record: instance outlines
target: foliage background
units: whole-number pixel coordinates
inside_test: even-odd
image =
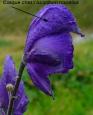
[[[64,75],[54,75],[50,76],[50,79],[52,83],[55,94],[55,100],[52,100],[51,97],[46,96],[46,95],[39,91],[33,85],[25,69],[25,72],[24,70],[23,79],[26,87],[25,88],[30,100],[27,111],[26,111],[25,115],[93,115],[93,35],[92,31],[93,27],[93,0],[80,0],[80,3],[77,5],[70,5],[72,4],[67,5],[74,14],[76,17],[79,25],[82,30],[86,35],[85,39],[80,39],[82,38],[75,36],[77,35],[73,35],[73,43],[75,48],[74,53],[74,60],[73,58],[74,64],[74,69],[72,70],[68,73]],[[4,59],[7,54],[10,54],[13,58],[18,69],[23,52],[26,36],[26,34],[28,30],[29,25],[32,19],[32,17],[26,14],[17,11],[11,8],[11,5],[3,5],[1,0],[0,3],[0,74],[2,74],[3,69],[3,65]],[[34,14],[42,7],[45,5],[32,4],[34,5],[15,5],[15,6],[30,12]]]

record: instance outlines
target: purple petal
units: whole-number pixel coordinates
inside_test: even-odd
[[[51,96],[52,96],[52,91],[50,82],[47,76],[47,74],[44,70],[43,72],[43,68],[39,68],[38,65],[39,64],[27,64],[27,69],[30,76],[35,86],[41,90],[45,93]]]
[[[34,44],[38,39],[42,39],[41,38],[46,36],[49,35],[57,33],[72,32],[74,28],[78,27],[77,26],[76,21],[72,13],[63,5],[47,5],[47,6],[41,9],[37,15],[40,17],[44,18],[48,20],[48,22],[46,22],[40,19],[36,18],[33,21],[30,26],[27,37],[25,50],[25,54],[31,50],[34,45]]]
[[[56,65],[60,64],[60,60],[58,59],[57,58],[55,55],[49,55],[48,51],[46,54],[46,52],[42,52],[35,50],[34,51],[33,50],[29,56],[29,60],[28,58],[29,62],[31,62],[35,63],[33,62],[37,63],[35,62],[40,63],[53,66],[58,66]]]
[[[9,97],[8,93],[6,89],[6,85],[11,83],[12,84],[14,85],[16,81],[17,72],[15,67],[14,64],[14,63],[11,57],[9,56],[7,56],[5,60],[4,67],[4,71],[2,77],[0,81],[0,105],[4,110],[5,111],[7,110],[9,102]],[[19,86],[19,88],[17,93],[18,99],[15,99],[14,107],[13,109],[15,110],[13,110],[16,114],[16,112],[23,113],[25,112],[27,104],[28,104],[28,98],[26,96],[24,89],[24,85],[22,81],[21,82]],[[18,114],[21,115],[23,114]]]
[[[0,82],[0,108],[3,108],[5,112],[7,110],[9,101],[8,94],[6,90],[5,84],[1,81]]]
[[[13,61],[11,56],[7,56],[4,63],[4,69],[2,77],[2,79],[6,84],[10,83],[14,84],[17,74],[17,72]]]
[[[15,115],[22,115],[24,114],[16,111],[14,114]]]
[[[22,81],[21,81],[17,94],[17,99],[15,100],[14,107],[14,112],[17,113],[15,112],[24,113],[25,112],[27,107],[28,101],[28,99],[25,93],[24,89],[24,85]],[[19,113],[18,115],[20,115]]]
[[[52,62],[52,59],[53,59],[54,64],[58,62],[61,62],[59,63],[53,67],[54,69],[57,73],[57,70],[61,72],[64,70],[62,69],[72,69],[73,67],[73,61],[72,63],[73,55],[73,48],[72,39],[69,33],[65,33],[63,34],[58,34],[57,36],[57,34],[49,36],[48,36],[37,41],[34,46],[31,52],[30,51],[30,55],[29,58],[33,60],[30,61],[33,63],[37,62],[35,63],[39,63],[47,65],[45,62],[49,62],[48,61],[50,62],[51,61]],[[43,59],[42,57],[42,53],[45,54],[46,54],[46,57],[45,55]],[[51,67],[51,63],[49,63],[47,64]],[[39,56],[37,55],[35,54],[39,54]],[[52,57],[54,58],[50,58],[48,57]],[[53,63],[52,65],[53,66]],[[50,59],[50,61],[49,60]]]
[[[25,112],[27,108],[28,100],[27,96],[23,95],[22,97],[20,94],[21,98],[17,106],[15,111],[20,111],[20,113],[24,113]]]
[[[33,60],[30,61],[31,63],[29,63],[27,65],[28,72],[33,82],[39,89],[46,93],[46,94],[51,95],[52,91],[51,89],[50,81],[48,80],[48,75],[53,74],[53,73],[65,73],[68,72],[69,69],[71,69],[73,66],[72,58],[73,58],[73,45],[72,45],[72,39],[69,33],[60,34],[60,35],[58,34],[58,35],[56,34],[56,35],[51,35],[51,36],[48,36],[39,40],[35,44],[32,50],[32,52],[30,52],[31,53],[30,58],[33,59]],[[60,60],[60,63],[58,65],[55,65],[53,66],[53,64],[51,65],[51,64],[48,63],[48,64],[45,63],[47,60],[49,60],[49,57],[53,57],[53,62],[54,60],[57,60],[57,59]],[[48,56],[46,56],[43,59],[41,55],[42,55],[42,52],[43,54],[47,54]],[[36,54],[39,54],[39,58],[38,55],[36,55]],[[31,58],[31,55],[32,55],[33,58]],[[52,58],[51,58],[51,61],[52,61]],[[35,59],[33,59],[35,57]],[[37,57],[34,56],[37,56]],[[46,60],[46,61],[43,60]],[[35,55],[34,54],[35,53]],[[36,59],[36,58],[38,58]],[[35,60],[33,61],[33,60]],[[48,64],[50,64],[48,65]],[[41,57],[40,57],[41,56]],[[37,59],[38,59],[38,60]]]

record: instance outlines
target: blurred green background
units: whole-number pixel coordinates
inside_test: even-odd
[[[68,73],[64,75],[58,75],[60,74],[53,75],[50,78],[55,94],[55,100],[54,100],[50,97],[47,96],[35,88],[32,83],[25,69],[25,72],[24,70],[23,79],[26,87],[25,88],[26,92],[29,97],[30,102],[29,103],[28,108],[25,114],[23,115],[93,115],[93,35],[92,31],[93,27],[93,0],[80,0],[80,3],[76,5],[71,4],[67,5],[69,8],[74,14],[75,15],[79,25],[82,30],[86,35],[85,39],[83,39],[77,36],[78,35],[73,35],[73,42],[75,50],[74,51],[74,60],[73,58],[74,64],[74,69],[72,70]],[[17,11],[11,8],[11,5],[3,5],[1,0],[0,3],[0,74],[2,74],[3,68],[3,63],[6,55],[9,54],[12,56],[18,69],[20,62],[23,52],[26,36],[32,17],[26,14]],[[31,5],[13,5],[15,6],[22,9],[30,12],[34,14],[42,7],[45,5],[41,4],[43,5],[37,4],[33,5],[29,4]]]

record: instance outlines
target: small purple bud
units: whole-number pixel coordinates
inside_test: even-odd
[[[14,88],[14,86],[16,81],[16,77],[18,74],[15,67],[14,63],[11,57],[9,56],[7,56],[5,60],[4,67],[4,71],[0,80],[0,108],[2,108],[6,114],[8,107],[9,103],[9,99],[11,98],[10,96],[12,95],[10,95]],[[28,103],[28,99],[25,93],[24,89],[24,85],[22,81],[20,82],[22,83],[20,83],[18,91],[16,96],[19,98],[15,99],[14,104],[13,110],[14,114],[12,115],[15,115],[15,113],[20,112],[21,115],[26,111],[26,107]]]

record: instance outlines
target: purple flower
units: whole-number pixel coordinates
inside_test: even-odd
[[[12,93],[7,91],[7,86],[10,85],[14,86],[16,80],[17,74],[14,64],[14,63],[11,57],[9,56],[7,56],[5,60],[4,67],[3,75],[2,76],[0,80],[0,110],[1,110],[0,112],[2,112],[2,115],[7,112],[8,107],[9,103],[9,99],[11,94]],[[22,85],[24,85],[22,81],[21,82],[17,93],[17,97],[14,98],[16,98],[14,102],[13,113],[14,111],[13,115],[21,115],[26,111],[26,107],[28,103],[28,99],[26,95],[24,90],[24,86]]]
[[[72,38],[70,34],[70,32],[74,32],[83,36],[83,35],[80,31],[76,22],[76,20],[72,13],[63,5],[47,5],[37,13],[37,16],[46,19],[47,21],[42,20],[38,18],[34,18],[31,24],[28,32],[27,37],[24,56],[27,64],[26,66],[29,74],[30,75],[33,82],[38,88],[47,94],[51,96],[52,94],[53,96],[50,82],[48,78],[48,75],[56,73],[66,73],[71,69],[73,68],[73,60],[72,62],[73,54],[73,49]]]

